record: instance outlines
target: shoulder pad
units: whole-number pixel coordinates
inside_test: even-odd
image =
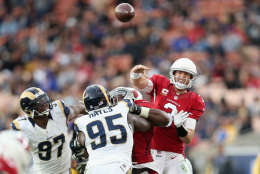
[[[20,132],[21,128],[21,123],[22,121],[26,121],[27,119],[24,115],[23,117],[19,117],[12,121],[11,126],[13,130],[19,130]]]
[[[74,120],[74,125],[77,127],[78,131],[83,131],[85,128],[85,124],[83,123],[86,123],[82,120],[87,116],[89,115],[83,115],[79,117]]]
[[[79,124],[85,116],[89,116],[87,115],[83,115],[78,117],[74,120],[74,124]]]

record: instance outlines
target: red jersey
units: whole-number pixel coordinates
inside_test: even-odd
[[[151,153],[151,142],[153,134],[153,129],[149,129],[151,130],[145,132],[141,132],[135,131],[134,134],[134,143],[132,155],[132,162],[134,162],[138,164],[150,162],[154,161],[153,160]],[[147,101],[143,100],[137,100],[134,102],[138,105],[150,108],[157,108],[155,105]]]
[[[0,173],[5,172],[3,173],[12,174],[18,174],[18,171],[15,165],[13,160],[4,159],[4,157],[2,156],[0,156]]]
[[[170,83],[169,79],[163,76],[159,75],[153,75],[150,79],[153,83],[153,89],[150,93],[151,99],[158,107],[160,109],[168,113],[176,113],[182,110],[191,113],[188,117],[198,120],[203,113],[205,109],[205,104],[201,96],[192,91],[188,91],[188,92],[183,94],[177,95],[173,84]],[[179,137],[176,131],[174,124],[169,127],[154,127],[154,135],[152,141],[152,148],[158,150],[179,153],[184,155],[184,144]]]

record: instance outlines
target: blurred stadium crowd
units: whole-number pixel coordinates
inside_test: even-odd
[[[240,135],[252,132],[260,132],[257,126],[260,122],[260,7],[259,1],[249,0],[155,0],[122,1],[110,0],[0,0],[0,129],[7,129],[14,118],[21,114],[18,103],[18,96],[26,88],[30,86],[38,86],[46,91],[54,98],[63,98],[68,105],[79,101],[82,93],[87,84],[99,83],[110,89],[119,86],[129,86],[129,69],[136,64],[144,64],[154,69],[149,73],[159,73],[167,75],[169,66],[177,57],[189,57],[194,60],[200,72],[200,76],[195,85],[195,90],[203,96],[207,105],[206,112],[199,122],[197,129],[197,136],[188,149],[190,150],[202,143],[220,145],[231,143]],[[131,22],[123,24],[116,20],[113,12],[115,5],[120,2],[128,2],[133,4],[136,10],[136,16]]]

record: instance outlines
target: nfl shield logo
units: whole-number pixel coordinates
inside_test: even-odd
[[[178,100],[178,96],[174,96],[174,100]]]

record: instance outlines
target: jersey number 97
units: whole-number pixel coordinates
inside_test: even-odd
[[[52,146],[52,142],[49,141],[45,141],[38,144],[39,155],[39,158],[42,160],[47,161],[51,159]],[[63,145],[65,141],[65,137],[64,134],[62,134],[54,138],[53,139],[53,143],[55,144],[60,143],[60,145],[58,147],[57,157],[60,157],[62,154]]]

